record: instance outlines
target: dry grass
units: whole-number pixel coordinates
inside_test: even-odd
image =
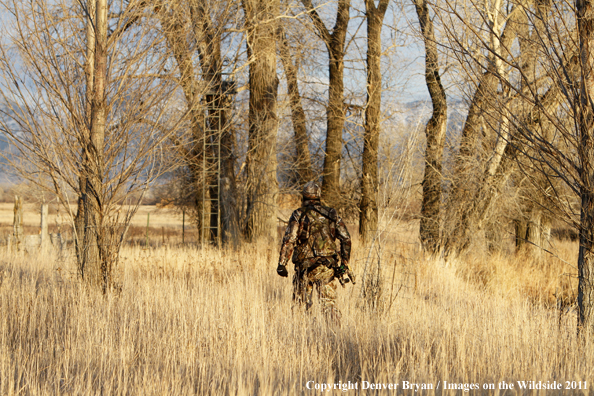
[[[182,213],[172,208],[160,208],[156,206],[148,205],[144,205],[139,207],[132,219],[131,226],[146,227],[148,217],[150,216],[149,220],[150,226],[159,228],[163,226],[171,228],[182,228]],[[36,227],[40,227],[40,205],[30,204],[24,204],[24,217],[23,222],[24,226]],[[52,205],[49,211],[49,224],[55,225],[57,224],[70,225],[69,217],[64,208],[58,210],[58,206]],[[0,224],[8,225],[12,226],[14,215],[14,203],[0,203]],[[190,219],[186,217],[186,226],[189,225]],[[74,205],[72,208],[74,214],[77,211]]]
[[[528,248],[517,254],[509,254],[499,253],[487,256],[473,255],[467,255],[456,264],[457,274],[470,283],[481,285],[491,293],[506,297],[519,298],[527,298],[534,304],[552,308],[562,305],[564,307],[575,304],[577,289],[577,266],[578,246],[577,242],[561,241],[553,241],[552,245],[547,247],[550,253],[537,250],[539,248]]]
[[[162,208],[151,205],[145,205],[139,207],[131,221],[127,236],[126,243],[133,245],[146,245],[147,219],[149,224],[149,244],[153,246],[167,244],[172,245],[182,243],[183,218],[181,212],[172,208]],[[66,213],[64,208],[60,208],[55,205],[50,205],[48,224],[50,233],[61,233],[64,239],[71,244],[72,236],[72,222],[70,216]],[[23,222],[25,235],[38,235],[40,231],[40,205],[30,204],[24,204],[24,211]],[[14,203],[0,203],[0,243],[5,241],[13,232]],[[185,242],[197,241],[197,232],[196,227],[192,225],[190,217],[186,214],[185,223]],[[74,212],[77,209],[73,207]]]
[[[0,367],[0,394],[140,394],[285,395],[310,394],[306,382],[347,382],[400,383],[407,381],[421,383],[493,383],[496,387],[500,381],[587,381],[592,389],[594,350],[593,339],[577,340],[574,311],[561,316],[535,295],[546,295],[554,286],[541,287],[552,273],[555,263],[521,266],[521,259],[495,257],[447,263],[415,256],[414,267],[416,290],[398,297],[388,310],[371,311],[359,297],[359,285],[339,290],[339,304],[343,315],[341,328],[327,325],[316,307],[310,315],[291,307],[291,282],[274,274],[277,249],[262,245],[245,247],[239,252],[162,247],[158,249],[124,248],[118,275],[123,289],[105,296],[88,289],[75,278],[72,262],[61,263],[50,257],[0,255]],[[478,267],[494,267],[489,276],[471,277]],[[363,252],[355,246],[356,271],[360,275]],[[438,390],[428,394],[457,394]],[[395,246],[406,255],[407,246]],[[381,391],[376,394],[393,394],[397,391]]]

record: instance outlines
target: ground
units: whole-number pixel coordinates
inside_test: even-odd
[[[359,283],[339,289],[338,305],[342,312],[341,327],[326,323],[317,303],[310,314],[291,304],[291,281],[275,275],[278,247],[261,244],[243,245],[238,251],[200,248],[192,243],[181,245],[178,214],[171,214],[171,228],[163,212],[151,211],[150,222],[155,221],[155,241],[147,246],[137,243],[124,246],[116,275],[122,289],[103,295],[77,279],[72,251],[10,253],[0,245],[0,394],[128,394],[297,395],[320,391],[321,384],[332,385],[325,394],[408,394],[403,385],[417,384],[424,394],[457,394],[455,390],[443,391],[444,382],[458,390],[478,384],[480,394],[516,394],[517,388],[499,390],[500,382],[531,381],[585,386],[589,389],[561,390],[554,394],[591,394],[594,377],[594,345],[590,336],[578,340],[572,300],[558,306],[561,295],[575,289],[574,271],[568,263],[575,262],[576,243],[555,241],[559,258],[548,256],[537,259],[524,255],[477,254],[449,261],[423,255],[416,240],[414,223],[397,224],[370,250],[363,248],[355,237],[352,266]],[[142,208],[134,222],[139,227],[146,226],[146,214],[152,208]],[[159,242],[158,226],[169,228],[169,240]],[[27,213],[26,218],[33,228],[35,216]],[[483,389],[493,384],[497,391]]]

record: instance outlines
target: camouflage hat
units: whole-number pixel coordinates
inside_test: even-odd
[[[304,185],[302,194],[304,198],[309,199],[316,200],[321,198],[321,189],[318,183],[313,181],[311,181]]]

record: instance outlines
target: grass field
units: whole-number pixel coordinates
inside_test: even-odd
[[[146,243],[146,237],[147,219],[149,224],[149,243],[156,245],[166,243],[173,244],[182,241],[183,218],[182,213],[174,209],[151,206],[140,206],[138,210],[132,219],[128,233],[127,244],[139,244]],[[66,239],[72,239],[72,222],[71,217],[63,208],[59,209],[52,206],[49,211],[49,232],[56,233],[62,233]],[[40,231],[40,205],[24,204],[23,224],[26,235],[37,235]],[[0,203],[0,241],[4,240],[13,233],[14,203]],[[185,236],[188,242],[196,239],[196,231],[191,222],[188,215],[185,220]]]
[[[448,262],[423,256],[415,244],[414,225],[406,224],[397,233],[382,240],[383,267],[378,286],[363,298],[360,287],[367,262],[367,280],[372,275],[370,256],[355,240],[352,266],[360,281],[339,291],[338,305],[342,313],[341,327],[326,323],[316,303],[310,314],[291,304],[291,282],[275,274],[278,247],[261,244],[243,246],[239,251],[207,249],[171,244],[153,248],[125,245],[117,275],[122,291],[102,295],[86,286],[77,279],[72,254],[9,253],[0,246],[0,395],[25,394],[183,395],[188,394],[236,395],[294,395],[319,393],[323,384],[357,385],[358,390],[330,390],[323,394],[467,394],[462,388],[480,387],[469,394],[593,394],[594,379],[594,338],[577,338],[575,312],[571,305],[576,284],[572,264],[576,262],[577,244],[568,242],[556,242],[557,258],[547,255],[536,261],[527,255],[476,255]],[[586,389],[518,391],[517,381],[549,381]],[[415,383],[433,390],[415,392],[402,387]],[[397,389],[371,390],[371,384],[396,385]],[[498,390],[501,381],[515,384],[513,390]],[[444,390],[444,383],[461,389]]]

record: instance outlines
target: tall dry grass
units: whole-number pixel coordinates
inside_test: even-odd
[[[588,381],[589,390],[594,386],[594,345],[591,338],[577,339],[574,312],[570,311],[559,317],[558,312],[533,297],[534,290],[521,287],[529,274],[518,270],[519,266],[500,257],[485,258],[480,266],[500,266],[490,276],[472,277],[477,262],[459,260],[448,263],[417,257],[413,267],[417,288],[397,297],[389,309],[370,310],[360,297],[359,285],[339,290],[339,306],[342,312],[342,327],[327,325],[316,306],[307,314],[291,305],[291,282],[275,274],[277,249],[263,245],[245,247],[239,252],[162,247],[157,249],[124,248],[119,273],[122,290],[104,296],[78,282],[70,262],[63,263],[48,255],[2,255],[0,262],[0,394],[85,394],[183,395],[190,394],[235,395],[288,395],[311,394],[306,382],[346,382],[399,383],[403,381],[422,383],[494,383],[519,381]],[[360,273],[364,252],[355,246],[355,271]],[[533,267],[532,278],[546,279],[548,271]],[[453,394],[457,392],[438,390],[422,394]],[[411,393],[391,390],[373,394]],[[505,394],[499,390],[478,393]],[[576,394],[575,390],[554,393]]]

